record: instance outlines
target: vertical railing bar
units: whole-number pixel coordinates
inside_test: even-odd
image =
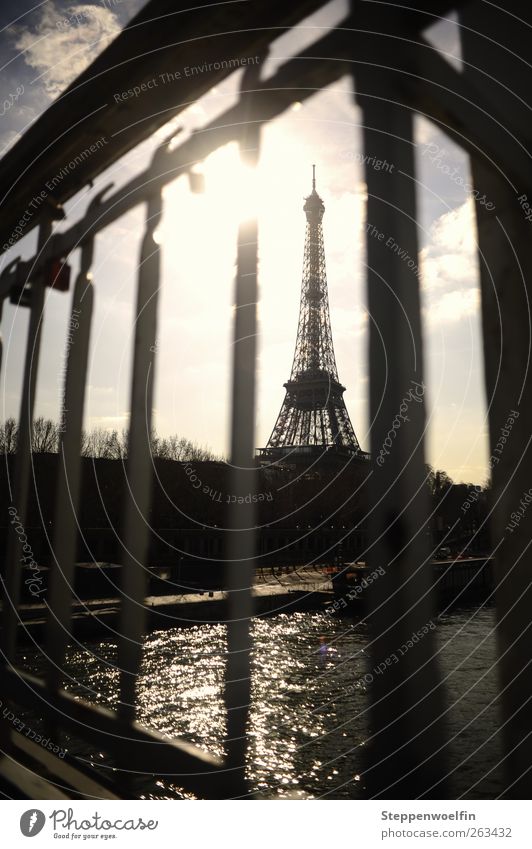
[[[124,520],[124,555],[122,561],[122,588],[119,654],[120,680],[120,701],[118,709],[122,719],[133,722],[135,715],[136,682],[140,665],[146,614],[144,604],[147,585],[145,567],[149,536],[148,517],[151,493],[151,433],[157,322],[157,309],[160,267],[160,248],[153,235],[162,214],[162,197],[158,192],[148,199],[146,229],[141,248],[137,296],[132,376],[130,424],[126,465],[128,480]]]
[[[81,247],[81,263],[74,289],[70,318],[69,333],[72,341],[67,343],[67,359],[63,398],[64,402],[58,460],[59,465],[54,520],[54,558],[51,571],[49,611],[47,625],[47,684],[53,692],[59,687],[62,665],[68,640],[68,630],[72,612],[71,600],[73,587],[78,527],[77,518],[81,477],[81,445],[87,370],[94,294],[90,271],[93,255],[93,239],[91,238]]]
[[[241,223],[239,228],[233,342],[230,474],[230,492],[237,497],[229,518],[230,533],[228,543],[228,593],[227,658],[225,698],[227,711],[227,762],[230,769],[236,770],[233,786],[236,794],[245,793],[245,777],[246,731],[251,693],[250,669],[252,601],[252,587],[255,573],[256,521],[254,502],[245,501],[244,497],[256,488],[256,472],[254,467],[256,338],[257,328],[256,304],[257,298],[257,220]]]
[[[470,163],[474,196],[483,199],[475,205],[480,276],[485,384],[489,422],[490,524],[496,609],[497,660],[500,694],[500,731],[503,750],[500,799],[529,799],[532,755],[532,679],[531,674],[532,646],[531,635],[532,575],[530,549],[532,538],[532,516],[526,505],[530,495],[530,468],[532,460],[532,375],[530,359],[531,349],[532,255],[527,199],[532,193],[531,180],[521,179],[517,188],[509,184],[504,171],[491,168],[484,158],[471,151]],[[479,87],[483,85],[481,67],[486,37],[497,43],[499,21],[491,15],[483,20],[480,34],[475,25],[476,7],[460,9],[461,41],[466,83]],[[494,109],[517,133],[514,139],[519,140],[520,117],[508,99],[500,100],[495,92],[489,91]],[[516,72],[503,68],[500,83],[511,83]],[[508,171],[517,150],[509,141],[506,156]],[[514,31],[506,34],[514,42],[523,22],[516,19]],[[513,88],[528,90],[528,79],[524,74]]]
[[[257,277],[258,251],[258,226],[256,217],[239,223],[233,337],[230,470],[230,490],[237,498],[231,509],[228,523],[230,530],[228,542],[228,596],[227,655],[225,701],[227,713],[227,766],[232,772],[232,793],[236,796],[245,795],[247,791],[245,772],[247,741],[247,727],[251,697],[250,655],[252,646],[251,625],[253,610],[252,586],[254,582],[257,538],[255,504],[244,496],[255,491],[257,484],[257,473],[254,459],[255,429],[258,282]],[[257,164],[259,149],[259,135],[254,133],[255,146],[242,153],[250,164]]]
[[[254,500],[245,497],[257,489],[257,471],[255,459],[255,444],[258,272],[258,227],[255,212],[240,220],[238,236],[232,359],[230,438],[230,491],[238,498],[231,506],[228,519],[229,532],[227,549],[228,569],[228,583],[227,659],[225,687],[225,703],[227,715],[227,766],[232,772],[232,796],[244,796],[248,793],[246,778],[247,727],[251,698],[251,625],[253,613],[252,587],[255,579],[257,546],[256,509]],[[257,167],[260,151],[260,124],[255,118],[252,92],[257,88],[260,72],[258,66],[249,66],[242,77],[241,94],[249,123],[243,125],[243,133],[240,140],[240,155],[243,163],[252,168]],[[241,177],[250,207],[257,204],[255,181]]]
[[[3,363],[3,338],[0,332],[0,378],[1,376],[1,371]],[[3,317],[3,313],[4,303],[5,298],[0,296],[0,325]]]
[[[32,460],[33,415],[45,300],[45,289],[42,281],[38,280],[31,283],[31,303],[19,421],[19,425],[13,496],[13,506],[16,511],[16,519],[25,534],[29,488],[30,467]],[[2,647],[6,662],[12,662],[16,651],[17,637],[18,609],[20,594],[22,561],[21,556],[22,546],[19,534],[15,529],[14,523],[10,521],[6,558],[6,572],[3,584],[3,612]],[[52,227],[52,220],[48,219],[39,226],[37,257],[42,251],[51,235]]]
[[[372,540],[367,558],[373,568],[384,568],[384,573],[371,589],[369,616],[372,668],[386,668],[386,674],[373,677],[371,714],[374,731],[366,776],[371,794],[410,799],[432,786],[437,797],[443,790],[445,729],[442,720],[444,704],[437,662],[433,652],[434,606],[428,545],[424,531],[428,514],[423,445],[425,423],[422,343],[419,283],[416,273],[419,260],[414,172],[413,115],[393,87],[393,80],[383,73],[357,75],[359,103],[362,107],[368,193],[366,232],[370,326],[370,410],[373,471],[370,481],[370,502],[381,506],[371,514],[370,528]],[[388,432],[405,403],[408,413],[395,432],[391,449],[381,458]],[[404,656],[398,653],[401,646],[419,630],[424,636]],[[384,173],[370,166],[379,157],[394,164],[394,172]],[[390,246],[391,239],[412,262],[406,263]]]

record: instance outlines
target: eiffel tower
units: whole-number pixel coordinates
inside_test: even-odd
[[[345,388],[339,381],[333,345],[329,309],[322,224],[325,205],[316,191],[315,166],[313,165],[312,193],[306,198],[303,208],[307,219],[298,330],[293,363],[290,378],[284,385],[286,393],[281,409],[266,448],[258,450],[261,464],[296,465],[336,460],[366,459],[368,455],[362,451],[354,431],[343,397]]]

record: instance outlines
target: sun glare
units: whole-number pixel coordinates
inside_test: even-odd
[[[315,152],[298,143],[277,127],[271,127],[265,136],[262,152],[256,167],[252,167],[242,161],[237,143],[231,143],[214,152],[198,167],[204,179],[203,203],[209,210],[232,220],[235,225],[255,215],[265,224],[269,221],[277,219],[286,203],[293,197],[303,198],[309,193],[312,173],[311,164],[316,161]]]
[[[202,170],[205,181],[205,187],[204,198],[205,202],[216,207],[224,217],[230,216],[237,224],[258,215],[261,198],[260,169],[251,166],[243,162],[237,144],[230,144],[212,154],[205,160]]]

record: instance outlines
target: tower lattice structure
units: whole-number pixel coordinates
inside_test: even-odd
[[[353,428],[343,397],[345,388],[339,381],[331,330],[322,221],[325,209],[324,203],[316,191],[315,165],[313,167],[312,192],[305,200],[303,209],[307,218],[298,330],[292,369],[289,380],[284,384],[286,395],[266,448],[262,452],[263,457],[273,460],[286,456],[324,451],[346,454],[363,454]]]

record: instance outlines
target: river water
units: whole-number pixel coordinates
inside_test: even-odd
[[[364,796],[364,746],[370,732],[367,689],[361,679],[369,669],[365,623],[351,617],[330,617],[320,612],[305,612],[254,620],[253,689],[249,735],[249,776],[251,789],[262,798],[280,798],[302,793],[313,798],[358,798]],[[449,705],[448,730],[453,741],[450,766],[453,798],[493,798],[501,791],[499,727],[493,609],[462,608],[438,620],[436,636],[442,670],[446,679]],[[225,664],[225,626],[221,624],[172,629],[153,633],[146,638],[138,695],[139,721],[160,732],[182,737],[216,754],[223,755],[224,730],[223,683]],[[87,699],[112,707],[117,701],[116,645],[108,641],[95,643],[85,649],[69,649],[66,667],[66,688]],[[144,798],[182,798],[179,788],[161,782],[139,788]],[[325,657],[319,653],[320,636],[325,636],[329,649]],[[102,752],[84,753],[95,763],[101,763]],[[26,665],[40,666],[26,655]]]

